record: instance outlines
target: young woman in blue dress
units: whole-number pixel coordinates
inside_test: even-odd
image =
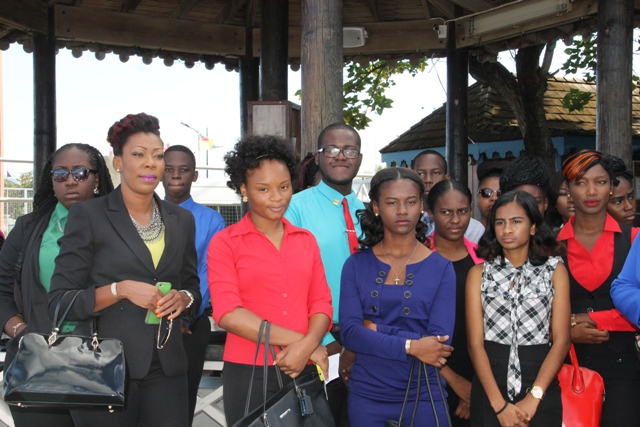
[[[450,344],[455,318],[455,276],[451,262],[424,246],[426,226],[420,221],[424,186],[419,176],[413,171],[403,168],[387,168],[373,176],[369,195],[371,203],[359,216],[363,232],[362,246],[367,248],[351,256],[343,266],[340,301],[340,326],[344,346],[357,353],[349,381],[349,420],[351,427],[384,427],[387,420],[398,420],[403,404],[412,361],[416,359],[428,365],[428,379],[435,411],[427,389],[427,383],[422,375],[416,420],[423,426],[436,426],[436,416],[444,426],[447,421],[446,407],[436,379],[436,370],[444,366],[453,349]],[[409,425],[416,400],[417,369],[413,370],[413,383],[402,423]]]

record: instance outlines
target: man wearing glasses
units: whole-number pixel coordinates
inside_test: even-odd
[[[422,220],[428,227],[427,235],[432,236],[435,227],[427,212],[427,196],[432,187],[439,182],[451,179],[448,173],[447,162],[443,155],[434,150],[425,150],[417,155],[412,163],[413,169],[423,180],[425,187],[425,191],[423,195],[424,212]],[[478,221],[471,217],[469,225],[465,233],[465,237],[473,243],[477,243],[484,232],[484,226]]]
[[[313,233],[319,246],[327,280],[332,294],[334,327],[331,333],[326,335],[322,342],[327,348],[329,355],[341,353],[339,372],[344,382],[339,380],[331,382],[327,386],[330,406],[338,427],[348,426],[346,402],[347,402],[347,390],[346,386],[355,355],[341,346],[336,340],[339,336],[339,326],[337,322],[339,315],[339,303],[341,272],[344,262],[358,248],[357,238],[362,232],[355,214],[357,210],[366,208],[352,189],[352,183],[359,170],[362,160],[360,136],[354,128],[343,123],[336,123],[326,127],[319,135],[316,159],[322,178],[319,184],[294,195],[285,216],[293,225],[307,229]]]

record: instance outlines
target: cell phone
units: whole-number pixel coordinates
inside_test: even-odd
[[[148,310],[145,320],[145,324],[160,324],[160,319],[153,310]],[[171,283],[167,282],[156,282],[156,286],[160,291],[163,295],[167,295],[171,288]]]

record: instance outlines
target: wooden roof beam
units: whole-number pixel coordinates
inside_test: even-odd
[[[182,0],[178,6],[174,10],[170,16],[171,19],[181,19],[197,4],[199,0]]]
[[[48,22],[47,15],[47,3],[39,0],[0,0],[0,22],[10,28],[15,29],[19,29],[23,31],[34,31],[46,34]]]
[[[431,17],[431,13],[429,5],[427,0],[421,0],[422,6],[425,13],[425,17],[426,19],[430,19]]]
[[[187,53],[236,56],[244,55],[245,45],[245,32],[243,27],[164,18],[159,18],[84,8],[56,5],[55,10],[55,33],[57,38],[82,42],[92,42],[106,45],[125,46],[138,46],[142,48],[174,51]]]
[[[493,7],[488,2],[481,0],[452,0],[452,2],[461,7],[475,13],[487,10]]]
[[[257,13],[257,0],[247,0],[247,6],[245,10],[245,27],[249,28],[253,28]]]
[[[142,0],[123,0],[123,1],[119,10],[122,13],[132,13],[137,8],[141,1]]]
[[[446,19],[451,19],[455,18],[455,10],[454,5],[451,1],[445,0],[429,0],[429,2],[443,14],[445,15]]]
[[[227,0],[227,1],[223,10],[213,21],[213,23],[222,24],[227,24],[237,13],[240,8],[246,4],[247,0]]]
[[[378,22],[382,22],[383,20],[381,17],[381,15],[378,0],[367,0],[366,3],[372,14],[375,21]]]

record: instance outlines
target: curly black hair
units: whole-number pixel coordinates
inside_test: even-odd
[[[412,169],[392,167],[383,169],[375,174],[370,183],[369,200],[379,202],[381,187],[385,184],[402,179],[406,179],[415,183],[418,188],[420,196],[424,193],[424,184],[422,180]],[[362,231],[359,241],[361,250],[367,247],[371,247],[380,242],[384,236],[384,227],[381,218],[375,215],[373,208],[373,203],[369,203],[364,210],[360,210],[356,211],[356,215],[360,223]],[[425,243],[426,237],[427,227],[425,223],[419,220],[416,226],[416,237],[421,243]]]
[[[99,177],[98,194],[94,197],[99,197],[107,195],[114,189],[110,174],[103,156],[96,148],[87,144],[79,143],[70,143],[61,147],[52,154],[44,165],[39,185],[35,195],[33,203],[34,213],[33,221],[52,213],[58,201],[54,193],[51,175],[52,166],[57,155],[65,150],[76,149],[86,152],[92,169],[99,171],[95,174]]]
[[[227,186],[232,189],[239,195],[241,195],[240,188],[241,184],[246,184],[246,177],[247,171],[255,169],[259,167],[262,161],[269,160],[275,160],[283,162],[290,172],[292,184],[296,182],[299,165],[298,157],[289,143],[279,136],[269,135],[245,135],[235,144],[234,149],[226,154],[224,158],[226,164],[225,171],[230,179],[227,183]]]
[[[524,156],[518,158],[509,165],[502,173],[500,177],[500,189],[502,193],[509,192],[522,185],[533,185],[541,188],[545,197],[547,197],[549,184],[549,171],[544,161],[539,156]]]
[[[489,214],[485,231],[479,242],[476,252],[479,257],[488,260],[492,260],[499,256],[503,255],[503,249],[497,239],[495,231],[495,223],[496,213],[499,208],[508,204],[514,202],[522,207],[530,221],[530,223],[536,227],[534,235],[530,237],[528,258],[532,265],[537,266],[544,264],[547,260],[549,256],[560,256],[565,253],[564,246],[556,240],[554,233],[544,220],[543,216],[539,210],[535,198],[530,194],[524,191],[511,191],[503,194],[498,198]]]
[[[615,156],[609,155],[604,155],[603,161],[605,164],[605,169],[609,169],[612,174],[612,182],[613,186],[617,187],[620,183],[619,178],[623,178],[627,180],[633,187],[633,174],[627,167],[626,163],[620,158]]]

